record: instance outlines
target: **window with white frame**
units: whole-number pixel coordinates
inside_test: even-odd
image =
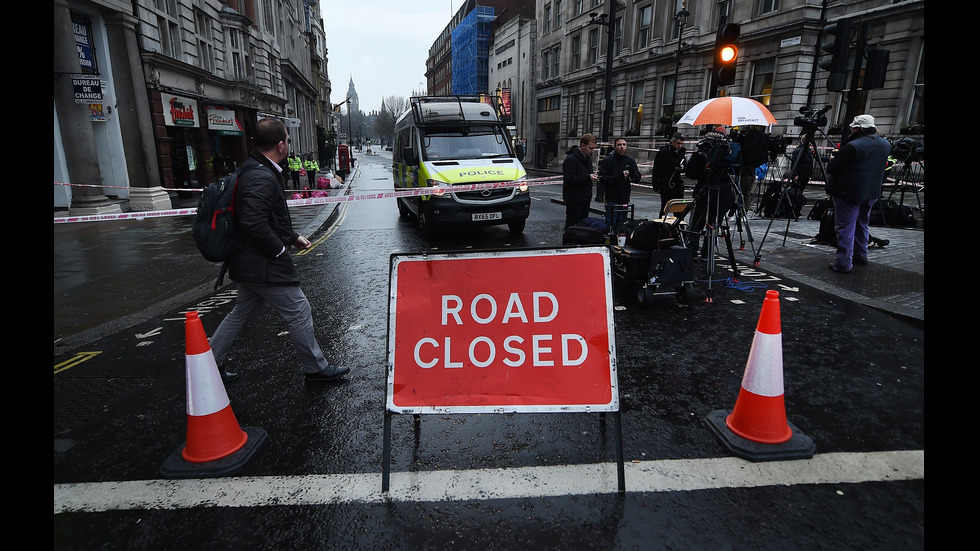
[[[595,92],[589,91],[586,95],[586,103],[585,107],[586,111],[586,118],[585,129],[589,132],[593,132],[595,125]]]
[[[571,41],[571,51],[570,70],[577,70],[581,68],[581,36],[580,34],[573,37]]]
[[[562,24],[562,0],[554,0],[554,27],[556,30],[561,28]]]
[[[574,94],[570,99],[570,115],[569,136],[579,136],[580,111],[580,96]]]
[[[160,53],[177,60],[183,61],[182,56],[180,25],[178,19],[178,10],[176,4],[176,0],[156,0],[155,7],[155,11],[157,18],[157,24],[160,35]]]
[[[547,34],[551,31],[552,25],[552,5],[549,3],[544,6],[544,11],[543,20],[544,26],[543,33]]]
[[[573,0],[573,11],[572,16],[575,17],[581,15],[584,11],[584,0]]]
[[[613,57],[617,56],[621,53],[622,45],[623,17],[617,17],[615,21],[614,27]]]
[[[229,40],[232,64],[232,80],[239,82],[245,80],[246,74],[246,63],[242,40],[242,34],[239,28],[229,28]]]
[[[759,61],[753,63],[752,74],[752,80],[750,98],[755,100],[769,107],[771,97],[774,79],[775,61],[773,58]]]
[[[639,134],[642,121],[642,106],[644,102],[645,90],[645,85],[642,81],[631,85],[630,99],[629,103],[630,117],[626,119],[630,122],[630,133]]]
[[[599,41],[599,32],[596,28],[589,31],[589,41],[588,64],[593,65],[598,63]]]
[[[652,5],[648,5],[638,8],[637,24],[638,26],[637,33],[637,49],[641,49],[649,46],[652,38],[652,15],[653,9]]]
[[[777,11],[779,8],[779,0],[760,0],[760,15],[769,13]]]
[[[541,76],[542,80],[546,80],[550,78],[551,56],[551,50],[543,50],[541,57]]]
[[[211,24],[211,18],[206,15],[203,11],[195,9],[194,15],[195,27],[195,34],[197,38],[198,52],[198,63],[200,67],[210,72],[214,72],[214,57],[213,30]]]
[[[560,44],[554,47],[552,53],[552,73],[553,77],[557,78],[561,75],[560,66]]]

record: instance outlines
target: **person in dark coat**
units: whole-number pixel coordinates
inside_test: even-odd
[[[682,199],[684,195],[684,186],[681,176],[684,168],[686,151],[683,137],[679,132],[672,135],[669,143],[660,148],[655,157],[652,176],[654,191],[660,192],[661,200],[661,210],[660,215],[662,218],[667,202],[673,199]]]
[[[562,196],[566,210],[565,229],[576,224],[589,216],[590,205],[592,198],[593,184],[598,181],[598,175],[594,172],[591,156],[597,145],[594,135],[587,133],[580,137],[580,145],[569,149],[562,164],[563,181],[562,188]]]
[[[855,117],[850,125],[850,134],[837,153],[830,161],[828,167],[830,178],[828,193],[834,200],[835,231],[838,243],[835,260],[830,266],[831,270],[842,273],[850,272],[854,264],[868,264],[869,223],[871,209],[881,194],[881,186],[891,145],[888,140],[878,135],[874,119],[871,115],[863,114]]]
[[[331,366],[325,358],[315,338],[310,303],[300,287],[300,281],[290,254],[292,245],[302,250],[311,247],[310,241],[293,230],[284,192],[285,181],[280,164],[286,157],[289,147],[288,133],[281,120],[266,117],[257,123],[254,137],[255,149],[242,166],[235,197],[236,213],[235,222],[242,248],[229,262],[229,277],[238,284],[236,304],[211,337],[210,344],[215,361],[225,382],[234,379],[238,374],[227,371],[225,363],[234,340],[247,323],[257,316],[267,301],[284,318],[307,381],[333,380],[348,372],[350,368]]]
[[[603,188],[605,209],[605,221],[613,231],[625,217],[625,213],[616,211],[616,206],[629,205],[632,185],[640,181],[641,174],[635,160],[626,154],[627,142],[625,138],[617,138],[614,143],[614,150],[599,163],[598,174],[598,184]]]
[[[791,171],[786,178],[790,181],[792,187],[800,191],[804,191],[812,176],[814,164],[814,156],[805,134],[800,136],[800,144],[794,151],[791,157]]]

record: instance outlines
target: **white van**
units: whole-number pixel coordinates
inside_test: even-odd
[[[424,236],[432,237],[439,227],[464,224],[496,225],[505,223],[513,234],[523,233],[530,208],[530,195],[526,181],[526,172],[520,160],[524,155],[521,147],[513,148],[506,125],[499,116],[495,96],[428,96],[410,98],[410,108],[396,120],[393,155],[393,177],[395,190],[423,187],[432,187],[440,190],[417,196],[396,198],[399,212],[403,217],[414,217]],[[509,185],[496,188],[454,192],[453,186],[504,182]]]

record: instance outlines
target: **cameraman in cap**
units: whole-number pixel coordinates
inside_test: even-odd
[[[850,273],[854,264],[868,264],[869,222],[871,209],[881,194],[881,186],[891,145],[888,140],[878,135],[874,119],[871,115],[863,114],[855,117],[850,124],[850,134],[841,145],[839,151],[830,161],[827,169],[830,176],[826,191],[834,199],[835,229],[838,244],[835,261],[830,265],[830,269],[839,273]]]

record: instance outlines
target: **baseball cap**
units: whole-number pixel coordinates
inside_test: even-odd
[[[863,114],[854,117],[853,121],[848,125],[853,128],[875,128],[875,123],[874,119],[871,115]]]

